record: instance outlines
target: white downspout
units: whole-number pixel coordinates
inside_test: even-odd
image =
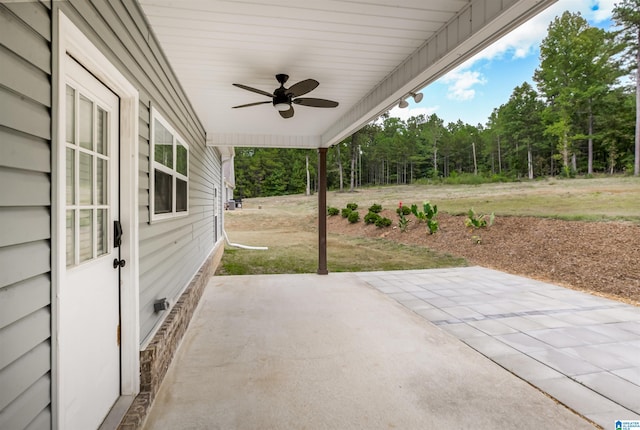
[[[223,175],[222,182],[224,199],[223,204],[229,201],[228,190],[235,186],[235,177],[233,161],[235,154],[232,147],[226,147],[227,149],[231,148],[228,155],[225,153],[222,157],[222,169]],[[222,231],[225,241],[228,246],[244,249],[253,250],[268,250],[268,247],[260,247],[243,245],[230,242],[225,229],[225,210],[221,210],[222,218]],[[224,175],[229,174],[229,179]]]

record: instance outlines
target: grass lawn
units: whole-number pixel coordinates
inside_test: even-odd
[[[438,205],[440,211],[456,214],[466,213],[472,207],[479,213],[494,213],[498,216],[529,216],[587,221],[622,220],[640,223],[640,178],[616,177],[606,178],[562,180],[554,179],[526,182],[473,185],[411,185],[376,187],[360,189],[353,193],[330,191],[327,195],[327,205],[342,208],[349,202],[357,202],[362,220],[369,206],[376,202],[389,209],[395,208],[401,200],[404,205],[417,204],[420,208],[423,201],[428,200]],[[317,196],[292,195],[266,198],[243,199],[243,209],[225,212],[226,231],[232,242],[249,245],[270,247],[267,251],[247,250],[227,247],[218,273],[230,275],[280,273],[314,273],[317,268]],[[334,234],[328,234],[327,261],[329,271],[369,271],[464,266],[468,263],[463,259],[435,252],[426,247],[405,245],[380,238],[363,238]]]

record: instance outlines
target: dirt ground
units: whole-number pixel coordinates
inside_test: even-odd
[[[425,223],[418,223],[412,215],[407,216],[411,221],[406,232],[401,232],[397,226],[398,217],[394,211],[385,210],[380,214],[393,220],[393,227],[381,228],[361,222],[351,224],[340,216],[329,217],[327,224],[330,233],[383,238],[407,244],[423,245],[435,250],[464,258],[470,263],[536,279],[612,298],[640,306],[640,225],[626,222],[594,222],[572,221],[527,217],[496,217],[493,225],[485,229],[470,230],[464,225],[465,216],[453,216],[440,212],[437,217],[441,228],[435,235],[427,235]]]

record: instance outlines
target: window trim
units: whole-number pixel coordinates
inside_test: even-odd
[[[156,108],[152,106],[150,118],[149,159],[149,216],[150,223],[159,221],[185,217],[189,215],[189,176],[190,164],[189,160],[190,150],[189,146],[181,136],[162,115]],[[155,171],[157,170],[165,174],[171,175],[172,181],[171,212],[155,214]],[[173,136],[172,150],[173,154],[173,167],[171,168],[159,162],[155,161],[155,136],[156,120]],[[185,181],[187,185],[186,206],[186,211],[176,211],[177,199],[177,179]],[[178,144],[187,150],[187,175],[179,173],[177,169],[177,153]]]

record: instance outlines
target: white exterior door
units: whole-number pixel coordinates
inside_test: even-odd
[[[64,122],[66,124],[64,158],[61,162],[64,174],[66,227],[60,238],[65,247],[59,251],[66,252],[66,265],[59,290],[59,331],[58,335],[59,355],[59,404],[60,422],[64,429],[95,429],[100,425],[120,394],[120,302],[119,283],[120,261],[118,244],[114,242],[114,221],[119,219],[119,98],[71,58],[67,56],[65,65],[66,81],[61,97],[65,97]]]

